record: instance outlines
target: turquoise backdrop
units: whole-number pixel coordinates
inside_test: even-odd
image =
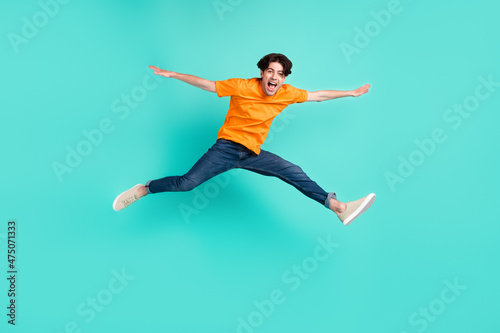
[[[500,71],[499,2],[486,0],[442,1],[419,0],[299,1],[228,0],[184,1],[104,1],[32,0],[3,2],[0,16],[1,130],[0,257],[1,331],[38,333],[115,332],[327,333],[336,332],[498,332],[500,222],[495,210],[500,182]],[[378,196],[372,208],[352,225],[344,227],[333,213],[281,181],[244,171],[222,174],[190,192],[157,194],[116,213],[111,206],[116,195],[139,182],[185,173],[215,141],[230,100],[171,79],[153,77],[150,65],[214,80],[258,77],[257,61],[268,52],[285,53],[295,64],[285,83],[311,91],[324,89],[349,90],[370,82],[372,90],[362,97],[292,105],[276,118],[264,148],[296,163],[327,191],[336,191],[341,201],[355,200],[373,191]],[[8,221],[16,221],[16,326],[8,324],[10,277],[7,258]]]

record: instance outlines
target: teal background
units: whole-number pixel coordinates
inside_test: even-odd
[[[4,1],[0,12],[1,52],[1,206],[0,248],[5,251],[8,219],[17,220],[18,271],[17,326],[6,324],[7,280],[0,283],[1,332],[382,332],[499,332],[499,220],[494,211],[498,195],[500,159],[499,120],[500,86],[455,128],[443,118],[447,110],[473,94],[482,77],[500,81],[498,23],[499,3],[492,1],[400,1],[400,12],[348,61],[341,48],[342,43],[354,44],[356,26],[362,29],[375,18],[369,12],[386,9],[390,1],[220,1],[228,7],[220,16],[211,1],[87,1],[60,4],[57,13],[16,51],[7,34],[21,34],[25,17],[30,20],[43,9],[38,1]],[[337,192],[340,200],[354,200],[374,191],[378,197],[372,209],[347,228],[332,213],[281,181],[246,172],[227,174],[198,187],[200,192],[166,193],[148,197],[119,213],[110,208],[116,195],[139,182],[186,172],[215,141],[230,100],[164,77],[125,117],[121,98],[143,84],[150,65],[214,80],[258,77],[257,60],[269,52],[283,52],[295,63],[286,83],[311,91],[322,89],[350,90],[369,82],[373,86],[367,95],[320,103],[294,104],[276,120],[265,148],[301,166],[324,190]],[[434,128],[442,128],[447,138],[406,178],[392,188],[386,180],[386,172],[398,173],[399,155],[407,159],[418,150],[415,140],[429,139]],[[82,132],[94,130],[103,119],[109,119],[112,129],[72,171],[58,179],[52,163],[65,163],[67,145],[73,149],[86,138]],[[318,237],[334,241],[339,247],[292,291],[282,275],[314,254]],[[256,328],[238,329],[238,317],[247,319],[256,309],[253,301],[264,302],[276,288],[287,298]],[[98,295],[108,303],[91,318],[76,311]],[[132,277],[120,293],[107,293],[115,273],[123,270]],[[450,304],[439,301],[450,280],[466,287]],[[438,313],[432,320],[413,313],[431,305]],[[6,255],[0,255],[2,275],[7,271]],[[187,218],[180,210],[189,206],[195,212]],[[205,190],[211,197],[193,203]]]

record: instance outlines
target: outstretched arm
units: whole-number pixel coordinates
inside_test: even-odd
[[[216,92],[215,81],[212,81],[197,77],[193,75],[183,74],[171,71],[164,70],[154,66],[149,66],[153,71],[154,69],[154,74],[163,76],[167,78],[173,78],[182,81],[210,92]]]
[[[367,93],[370,87],[370,84],[366,84],[361,87],[357,89],[349,91],[322,90],[313,92],[308,92],[308,97],[307,101],[314,101],[319,102],[338,98],[351,96],[353,97],[357,97],[366,93]]]

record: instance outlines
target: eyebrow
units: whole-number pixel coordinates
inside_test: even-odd
[[[269,67],[265,70],[270,70],[274,71],[275,70]],[[279,73],[283,73],[283,71],[282,70],[278,70]]]

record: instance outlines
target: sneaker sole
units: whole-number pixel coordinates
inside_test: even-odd
[[[344,222],[343,222],[345,226],[347,226],[368,209],[373,203],[375,199],[376,195],[374,193],[370,193],[363,202],[350,216],[346,218]]]
[[[142,185],[143,184],[138,184],[136,185],[130,189],[123,192],[118,195],[115,199],[112,206],[115,211],[119,211],[126,207],[119,209],[116,208],[116,204],[118,203],[120,197],[125,193],[137,187]]]

